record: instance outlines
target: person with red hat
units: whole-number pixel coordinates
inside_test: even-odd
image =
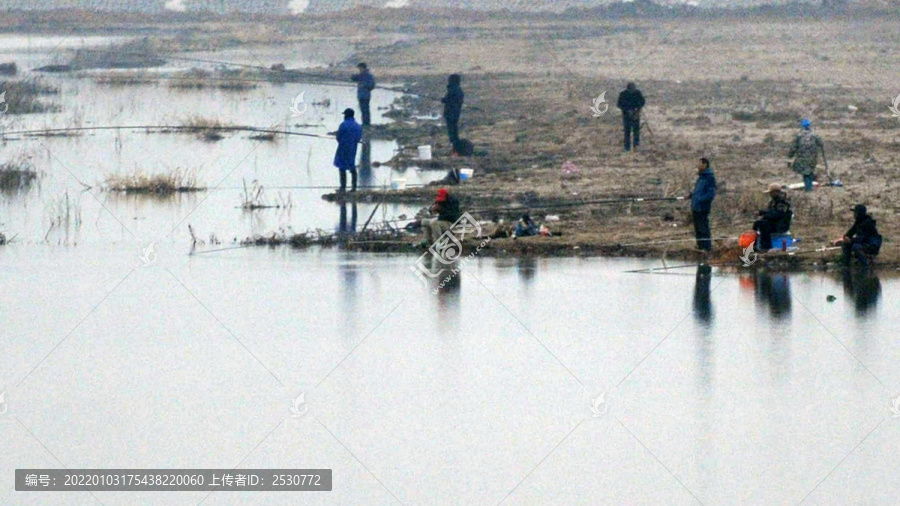
[[[447,188],[439,188],[435,201],[431,207],[430,210],[434,218],[426,218],[422,220],[422,227],[425,233],[425,240],[426,244],[431,244],[452,227],[455,222],[461,217],[459,200],[448,192]]]

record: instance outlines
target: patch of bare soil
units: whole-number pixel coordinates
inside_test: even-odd
[[[632,29],[585,32],[583,19],[527,24],[519,31],[499,30],[503,18],[486,16],[478,23],[405,41],[404,45],[364,50],[356,58],[367,60],[376,73],[404,80],[412,93],[393,114],[397,122],[382,129],[406,146],[433,144],[436,154],[435,167],[474,167],[475,179],[451,190],[459,194],[466,208],[482,210],[482,217],[512,222],[526,210],[561,237],[493,240],[488,248],[504,254],[566,255],[587,254],[697,258],[687,201],[602,203],[555,207],[560,204],[646,197],[684,197],[692,188],[697,157],[711,157],[720,190],[711,215],[718,259],[737,261],[736,237],[750,228],[767,199],[763,191],[770,182],[797,183],[801,179],[787,167],[787,153],[802,117],[811,118],[815,130],[825,141],[831,178],[842,180],[844,187],[822,186],[812,193],[790,192],[795,215],[792,233],[803,240],[801,254],[772,254],[762,262],[823,265],[836,259],[836,251],[814,252],[842,235],[852,222],[851,205],[866,203],[886,240],[879,261],[883,265],[900,265],[897,177],[900,118],[892,117],[890,97],[900,92],[883,88],[881,83],[900,82],[900,68],[887,64],[900,38],[889,19],[738,19],[662,21],[619,20],[614,24]],[[452,158],[442,123],[414,118],[439,112],[446,74],[462,72],[466,99],[461,131],[485,156]],[[647,98],[642,146],[635,153],[623,153],[620,115],[613,103],[627,80],[635,80]],[[388,192],[360,192],[357,198],[388,199],[427,205],[435,188]],[[610,110],[595,118],[591,107],[603,91]],[[451,27],[454,21],[442,18],[431,22]],[[820,159],[820,182],[829,182]],[[563,171],[565,162],[573,163],[576,170]]]

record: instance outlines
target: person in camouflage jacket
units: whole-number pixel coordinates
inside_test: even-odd
[[[811,122],[807,119],[803,119],[801,124],[803,129],[796,137],[788,156],[795,159],[791,165],[792,169],[803,176],[805,190],[810,192],[813,188],[813,184],[819,153],[821,151],[824,159],[824,144],[821,138],[817,135],[811,132]]]

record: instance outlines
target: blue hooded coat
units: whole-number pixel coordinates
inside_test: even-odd
[[[356,158],[358,145],[363,135],[363,128],[352,118],[347,118],[340,126],[336,134],[338,145],[334,160],[334,166],[343,171],[349,170],[352,171],[356,169]]]
[[[711,168],[708,168],[699,173],[694,189],[691,195],[691,210],[695,212],[710,212],[711,206],[716,194],[716,182],[714,174]]]

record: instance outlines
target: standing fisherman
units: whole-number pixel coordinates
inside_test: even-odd
[[[440,100],[444,105],[444,117],[447,127],[449,140],[453,149],[453,153],[459,153],[459,143],[460,139],[458,126],[464,101],[464,93],[461,87],[461,76],[458,74],[453,74],[448,77],[447,94]]]
[[[362,117],[362,126],[369,126],[371,122],[370,106],[371,92],[376,86],[375,80],[373,76],[369,71],[366,63],[359,63],[357,66],[359,73],[352,76],[351,80],[357,83],[357,96]]]
[[[346,172],[350,171],[352,179],[352,187],[351,192],[355,192],[357,187],[356,157],[357,153],[357,147],[363,135],[363,129],[354,119],[355,114],[353,109],[347,108],[343,114],[345,119],[339,128],[336,134],[338,145],[333,164],[339,169],[340,181],[340,187],[338,193],[343,194],[346,190]]]
[[[698,249],[708,252],[712,250],[712,245],[709,221],[709,217],[712,203],[716,195],[716,180],[707,158],[700,158],[697,168],[698,176],[694,189],[690,196],[692,215]]]
[[[824,145],[822,140],[818,135],[811,133],[811,124],[810,120],[804,118],[801,122],[802,130],[796,137],[787,157],[795,159],[790,166],[796,172],[802,175],[804,183],[804,189],[808,192],[813,190],[813,182],[815,179],[815,171],[817,163],[818,153],[821,151],[824,160],[825,158]],[[826,161],[826,171],[827,169],[827,159]]]
[[[623,112],[624,146],[624,151],[629,152],[632,146],[632,137],[635,150],[640,145],[640,113],[645,104],[645,100],[641,92],[636,87],[635,83],[629,82],[625,90],[620,93],[617,102],[617,107]]]

